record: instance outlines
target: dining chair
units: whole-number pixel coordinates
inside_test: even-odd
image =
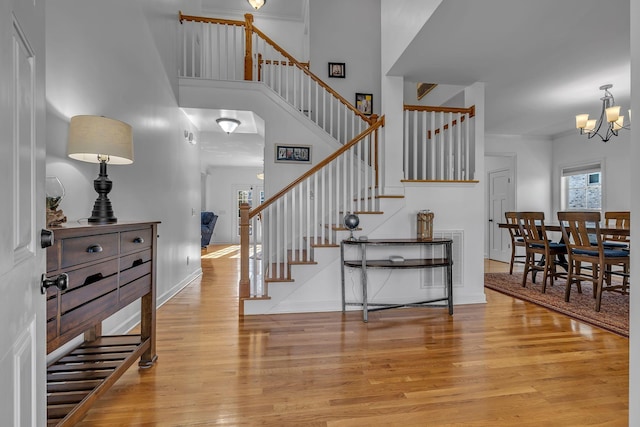
[[[526,255],[521,255],[517,254],[517,247],[525,248],[525,243],[523,238],[520,234],[519,228],[508,228],[511,241],[511,254],[509,268],[509,274],[512,275],[513,273],[513,267],[515,263],[525,264]],[[517,227],[517,212],[509,211],[505,213],[506,223],[513,226]]]
[[[630,230],[630,211],[607,211],[604,215],[604,228],[615,229]],[[619,249],[630,250],[630,239],[629,235],[609,234],[603,235],[603,244],[606,249]],[[612,269],[612,273],[607,278],[607,283],[611,285],[611,275],[617,275],[622,276],[625,288],[628,286],[629,276],[629,264],[622,264],[619,269]]]
[[[604,215],[604,228],[619,229],[630,230],[630,211],[607,211]],[[603,236],[603,243],[605,247],[616,248],[628,248],[630,242],[629,235],[626,236],[614,234],[608,234]]]
[[[524,240],[526,257],[522,283],[522,287],[526,287],[526,283],[529,272],[532,274],[532,281],[535,282],[535,274],[538,270],[543,272],[542,294],[546,292],[547,279],[549,279],[552,286],[556,277],[563,276],[564,274],[557,272],[555,260],[557,255],[566,253],[566,246],[561,243],[551,241],[548,237],[544,222],[545,217],[543,212],[518,212],[516,217],[520,233]],[[540,255],[540,259],[536,260],[536,255]]]
[[[593,283],[593,293],[595,300],[595,310],[599,312],[601,307],[602,292],[605,290],[623,293],[627,292],[625,283],[610,284],[605,280],[605,276],[610,275],[612,265],[626,265],[627,270],[629,263],[629,251],[618,249],[605,248],[602,234],[600,230],[600,212],[586,212],[572,211],[570,212],[558,212],[557,216],[560,223],[564,241],[567,246],[569,268],[565,293],[565,301],[569,302],[572,284],[576,283],[581,292],[581,281],[587,281]],[[583,263],[592,264],[590,269],[583,268]]]

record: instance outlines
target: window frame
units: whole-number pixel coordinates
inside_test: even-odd
[[[560,183],[559,181],[560,193],[560,210],[567,211],[574,211],[578,210],[583,211],[597,211],[601,213],[605,211],[606,191],[606,186],[604,160],[600,159],[601,160],[594,160],[577,163],[561,165],[559,168]],[[568,201],[569,194],[565,178],[570,176],[581,175],[586,175],[599,172],[600,176],[600,209],[580,208],[570,208]]]

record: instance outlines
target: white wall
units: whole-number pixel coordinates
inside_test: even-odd
[[[265,175],[264,186],[267,197],[274,194],[338,148],[338,143],[310,120],[300,120],[302,114],[262,83],[251,82],[201,81],[191,79],[180,79],[180,105],[184,107],[201,108],[223,108],[233,110],[251,110],[265,121],[264,167]],[[283,164],[274,162],[274,144],[301,145],[312,145],[311,164]],[[212,166],[208,166],[206,170],[211,171]]]
[[[603,190],[603,211],[631,210],[631,200],[629,192],[631,184],[630,132],[622,129],[618,137],[614,137],[607,143],[603,143],[597,136],[590,140],[585,136],[579,135],[577,131],[574,133],[555,140],[552,145],[553,201],[553,207],[554,213],[561,209],[561,198],[560,189],[561,169],[568,166],[593,163],[598,160],[603,162],[602,180]]]
[[[264,182],[256,178],[257,173],[261,171],[261,168],[242,167],[227,167],[215,166],[209,168],[206,178],[206,210],[212,211],[218,215],[212,238],[211,243],[233,243],[238,241],[236,223],[237,209],[235,189],[240,187],[247,189],[252,187],[256,190],[263,186]],[[259,195],[255,192],[254,197]]]
[[[78,114],[101,115],[125,121],[133,127],[135,162],[127,166],[109,166],[108,173],[115,186],[109,196],[119,220],[157,220],[162,222],[159,226],[157,275],[158,300],[164,301],[200,272],[200,215],[200,170],[197,149],[184,141],[183,130],[192,126],[178,107],[172,83],[176,76],[167,75],[166,69],[177,70],[177,64],[169,65],[164,62],[171,58],[175,61],[175,44],[170,43],[155,45],[151,28],[162,28],[177,34],[179,2],[142,0],[87,1],[49,0],[47,4],[47,66],[47,174],[58,176],[67,190],[61,205],[70,222],[89,217],[96,195],[93,189],[93,181],[98,173],[98,165],[68,159],[65,154],[69,119]],[[139,305],[135,304],[111,319],[105,327],[105,332],[131,325]]]
[[[532,210],[545,212],[545,218],[550,218],[556,213],[552,211],[551,199],[552,183],[552,143],[549,139],[509,135],[485,135],[485,155],[510,155],[515,157],[515,176],[516,192],[514,209],[522,211]]]
[[[382,38],[382,66],[383,74],[387,72],[421,29],[427,21],[433,12],[440,4],[443,0],[381,0],[382,17],[382,26],[390,36]]]
[[[381,39],[380,26],[380,0],[324,0],[310,2],[310,70],[328,84],[349,102],[355,105],[355,93],[373,93],[373,113],[380,114],[381,109],[380,70],[381,53],[380,48]],[[328,62],[344,62],[346,71],[344,78],[328,78]]]

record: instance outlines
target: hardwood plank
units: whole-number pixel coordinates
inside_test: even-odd
[[[77,426],[120,426],[245,425],[280,426],[447,425],[502,426],[628,425],[628,340],[545,309],[487,290],[487,304],[456,306],[453,317],[442,311],[411,308],[370,313],[369,323],[362,323],[360,311],[256,316],[238,317],[238,252],[211,245],[203,254],[202,266],[205,273],[157,311],[158,363],[148,371],[131,367],[91,408]],[[489,264],[491,271],[508,271],[508,264]]]

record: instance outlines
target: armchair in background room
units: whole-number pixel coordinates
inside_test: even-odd
[[[207,211],[203,211],[201,214],[201,247],[206,247],[210,242],[213,232],[218,216],[212,212]]]

